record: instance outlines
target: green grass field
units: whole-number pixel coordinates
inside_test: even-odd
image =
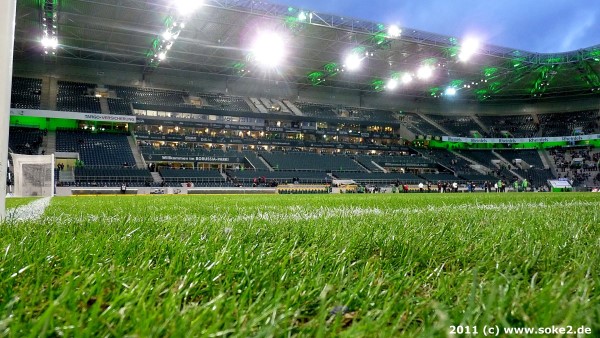
[[[515,327],[585,326],[593,330],[592,336],[600,336],[600,194],[572,194],[493,194],[246,196],[130,196],[54,198],[43,219],[37,222],[10,222],[0,227],[0,336],[139,336],[181,336],[208,337],[231,336],[357,336],[374,337],[421,336],[430,337],[447,336],[451,325]]]
[[[6,201],[6,208],[9,209],[16,208],[20,206],[25,205],[39,198],[7,198]]]

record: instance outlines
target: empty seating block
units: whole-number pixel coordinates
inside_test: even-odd
[[[76,152],[80,154],[80,158],[84,163],[85,166],[104,166],[121,167],[125,164],[132,166],[136,163],[127,138],[126,134],[105,134],[99,133],[97,134],[79,131],[58,131],[56,135],[56,148],[58,152]]]
[[[118,86],[106,86],[111,90],[115,91],[117,97],[123,100],[127,103],[136,103],[156,105],[176,107],[186,106],[184,98],[188,94],[185,92],[159,89]]]
[[[225,180],[219,171],[213,170],[204,170],[182,169],[163,169],[159,171],[165,182],[170,183],[184,183],[191,182],[195,184],[203,183],[207,184],[211,183],[215,183],[220,184],[225,183]]]
[[[520,159],[524,161],[531,166],[536,168],[543,169],[544,165],[541,159],[537,150],[496,150],[497,153],[507,160],[514,164],[515,164],[515,160]]]
[[[420,117],[419,115],[410,113],[405,113],[401,118],[401,123],[410,131],[417,135],[432,135],[437,136],[446,134],[440,130],[436,127]]]
[[[57,110],[64,111],[100,114],[101,112],[101,108],[99,98],[93,96],[93,92],[96,86],[95,84],[78,83],[72,82],[58,81]]]
[[[594,132],[597,127],[597,120],[599,116],[598,110],[591,111],[573,112],[567,113],[545,114],[539,115],[540,125],[543,132],[543,136],[550,137],[568,136],[573,135],[575,129],[581,129],[584,134],[589,134]]]
[[[229,96],[221,94],[198,94],[198,96],[203,102],[203,107],[222,110],[231,111],[237,111],[250,112],[251,110],[246,102],[243,97]]]
[[[39,148],[42,143],[43,139],[44,132],[40,130],[33,128],[10,127],[9,132],[9,147],[14,153],[21,154],[25,154],[34,155],[39,153]]]
[[[293,152],[285,153],[274,152],[272,153],[263,153],[262,156],[268,162],[270,166],[277,170],[303,170],[326,171],[330,171],[334,170],[339,171],[364,171],[361,167],[350,158],[342,155],[322,155],[314,153]]]
[[[294,105],[306,116],[314,117],[335,118],[339,118],[339,115],[337,113],[337,109],[332,106],[314,103],[302,102],[294,102]]]
[[[391,111],[375,109],[360,108],[352,107],[344,107],[342,111],[342,117],[353,120],[368,121],[389,122],[393,122],[397,123],[399,122],[395,113]]]
[[[478,117],[481,122],[489,128],[490,132],[490,137],[499,138],[505,138],[509,137],[522,138],[533,137],[538,129],[538,125],[535,124],[532,115],[490,116],[484,115]]]
[[[36,79],[13,77],[12,79],[11,102],[11,108],[26,109],[40,109],[40,101],[42,85],[42,79]]]
[[[365,184],[381,184],[385,185],[397,183],[404,184],[417,184],[420,182],[424,182],[424,180],[416,175],[409,173],[381,173],[383,172],[374,173],[342,172],[344,173],[333,172],[333,175],[337,178],[343,180],[352,180],[358,183]]]
[[[109,98],[107,100],[109,108],[110,114],[119,115],[133,115],[132,110],[130,104],[124,100],[121,99]]]
[[[460,137],[471,137],[470,131],[477,131],[481,135],[483,135],[481,128],[470,116],[451,116],[431,115],[427,115],[427,117],[436,122],[453,134]]]
[[[274,172],[262,170],[253,171],[251,170],[247,170],[243,171],[228,171],[227,174],[231,179],[243,185],[248,186],[252,185],[255,179],[259,180],[264,177],[268,185],[272,181],[282,184],[290,184],[294,182],[294,178],[298,179],[298,182],[302,184],[325,184],[331,182],[331,178],[326,172],[320,171],[305,172],[299,171],[274,171]]]

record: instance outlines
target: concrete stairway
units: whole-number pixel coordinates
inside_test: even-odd
[[[454,134],[450,132],[439,124],[426,116],[426,115],[419,113],[417,113],[417,115],[430,124],[434,126],[445,133],[446,135],[451,136],[455,136]]]
[[[136,167],[141,168],[147,168],[147,166],[133,136],[129,135],[131,136],[128,136],[128,141],[136,162]]]
[[[107,98],[99,98],[99,101],[101,109],[101,113],[104,114],[110,114],[110,110],[108,105],[108,101]]]
[[[153,182],[157,184],[161,184],[163,183],[163,179],[158,172],[151,172],[151,175],[153,179]]]
[[[45,140],[46,144],[44,148],[46,152],[46,154],[52,154],[56,153],[56,131],[48,131],[48,133],[44,138],[44,142]]]

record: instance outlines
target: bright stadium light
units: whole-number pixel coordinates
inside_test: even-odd
[[[350,70],[351,71],[358,70],[360,67],[362,62],[362,58],[358,55],[355,53],[350,53],[345,59],[344,65],[346,69]]]
[[[459,60],[465,62],[472,58],[480,49],[480,45],[479,41],[473,38],[469,38],[464,40],[461,46],[461,48],[459,56]]]
[[[162,52],[158,54],[158,59],[162,61],[166,59],[166,52]]]
[[[168,30],[164,32],[162,36],[164,40],[169,41],[173,38],[173,37],[172,33]]]
[[[58,41],[56,37],[52,37],[44,36],[41,41],[43,47],[45,48],[49,48],[56,49],[58,45]]]
[[[453,87],[448,87],[445,91],[445,95],[448,96],[455,96],[457,93],[457,89]]]
[[[386,87],[388,90],[395,90],[398,86],[398,80],[394,79],[390,79],[387,84]]]
[[[190,15],[203,5],[203,1],[201,0],[173,0],[173,4],[178,11],[181,15]]]
[[[298,20],[302,22],[305,22],[307,19],[308,18],[305,12],[303,11],[301,11],[298,16]]]
[[[401,35],[402,31],[397,25],[391,25],[388,29],[388,37],[394,38],[398,38]]]
[[[432,67],[427,65],[424,65],[420,67],[417,72],[417,77],[422,80],[427,80],[432,77],[433,73],[433,69]]]
[[[254,60],[262,66],[268,68],[273,68],[279,66],[284,61],[286,54],[285,44],[283,38],[279,34],[272,32],[261,32],[252,45],[252,53]]]
[[[413,78],[413,76],[411,74],[407,73],[403,75],[401,80],[403,84],[408,84],[412,82]]]

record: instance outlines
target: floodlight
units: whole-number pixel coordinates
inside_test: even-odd
[[[474,55],[479,51],[480,45],[479,41],[475,39],[471,38],[469,38],[464,40],[461,46],[461,48],[459,56],[459,60],[464,62],[467,61]]]
[[[355,53],[352,53],[347,56],[345,60],[344,65],[348,70],[353,71],[359,69],[362,62],[362,60],[360,56]]]
[[[56,37],[52,37],[52,38],[45,36],[44,36],[41,41],[43,47],[45,48],[49,48],[56,49],[58,45],[58,41]]]
[[[298,16],[298,20],[303,22],[307,20],[307,16],[305,12],[303,11],[301,11]]]
[[[279,66],[286,56],[286,52],[283,38],[278,34],[274,32],[261,32],[252,45],[252,53],[255,61],[264,67],[271,68]]]
[[[433,69],[432,67],[427,65],[424,65],[420,67],[417,72],[417,77],[422,80],[426,80],[430,78],[433,74]]]
[[[401,34],[402,30],[397,26],[395,25],[391,25],[388,29],[388,37],[394,38],[398,38]]]
[[[158,54],[158,59],[161,60],[161,61],[166,59],[166,52],[162,52]]]
[[[390,79],[387,84],[386,87],[387,89],[392,90],[396,89],[398,86],[398,80],[394,79]]]
[[[173,0],[173,4],[178,11],[181,15],[190,15],[195,11],[201,6],[203,5],[203,1],[201,0]]]
[[[457,89],[453,87],[448,87],[445,91],[445,95],[450,96],[455,96],[457,93]]]
[[[413,81],[413,76],[411,74],[407,73],[402,76],[402,83],[404,84],[408,84]]]
[[[164,40],[169,41],[171,40],[173,36],[171,32],[168,30],[164,32],[162,36]]]

